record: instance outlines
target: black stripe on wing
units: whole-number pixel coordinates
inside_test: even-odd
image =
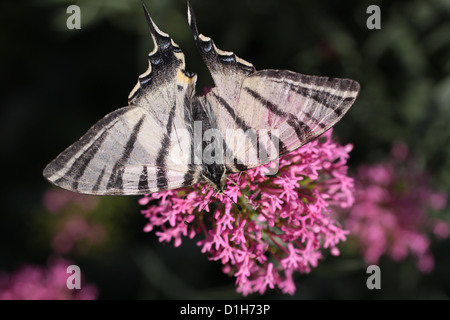
[[[293,129],[297,136],[300,141],[306,141],[310,136],[312,132],[311,128],[307,124],[300,120],[293,114],[282,111],[280,107],[275,104],[264,98],[255,91],[247,87],[242,88],[247,92],[265,108],[267,109],[278,117],[286,119],[286,123]],[[283,142],[279,140],[280,155],[283,155],[289,152],[287,148]],[[326,125],[322,123],[316,119],[315,119],[308,113],[303,113],[307,116],[315,123],[319,123],[318,124],[320,128],[324,128]]]
[[[251,141],[252,145],[256,150],[257,157],[261,164],[261,160],[260,156],[263,155],[266,163],[268,153],[264,145],[260,143],[260,135],[259,128],[253,128],[248,125],[245,120],[239,117],[235,112],[235,111],[224,99],[213,92],[208,94],[211,95],[218,101],[220,106],[224,108],[235,122],[238,127],[244,131],[244,132]],[[249,166],[242,164],[237,163],[238,160],[243,160],[233,157],[233,165],[237,168],[242,168],[238,171],[243,171],[248,169],[252,165],[257,165],[254,163],[248,163]],[[231,154],[232,150],[226,146],[225,150],[227,155]],[[279,140],[276,136],[274,139]],[[231,157],[227,156],[226,158],[228,159]],[[284,145],[281,146],[284,148]]]
[[[172,108],[169,114],[169,118],[166,127],[166,132],[162,141],[161,140],[161,145],[156,159],[157,171],[157,186],[159,190],[166,190],[168,187],[167,171],[166,166],[166,161],[170,147],[171,138],[170,137],[171,135],[176,106],[176,99]]]
[[[144,165],[139,179],[138,188],[139,190],[143,190],[145,191],[149,190],[148,179],[148,173],[147,166]]]
[[[303,135],[303,138],[311,133],[311,129],[307,124],[300,120],[293,114],[282,111],[280,107],[275,104],[264,98],[255,91],[247,87],[242,88],[248,92],[251,96],[261,103],[261,105],[277,116],[283,118],[287,118],[287,122],[295,131],[300,140]],[[326,126],[316,119],[312,117],[309,113],[303,113],[307,116],[315,123],[318,123],[319,127],[323,128]]]
[[[98,130],[89,130],[87,134],[83,135],[80,139],[70,146],[63,152],[54,159],[51,163],[47,165],[43,172],[44,177],[48,179],[53,175],[66,167],[67,163],[82,149],[83,149],[88,145],[93,142],[93,140],[98,133]],[[124,107],[113,112],[107,115],[98,122],[95,126],[97,128],[109,128],[113,126],[117,122],[117,118],[130,110],[130,107]]]
[[[292,128],[300,143],[296,143],[288,146],[280,147],[280,156],[284,155],[298,147],[311,141],[333,126],[338,121],[342,118],[356,99],[360,88],[357,82],[349,79],[329,78],[325,77],[309,76],[283,70],[262,70],[251,76],[249,78],[254,76],[264,80],[262,85],[259,89],[264,93],[264,82],[270,87],[270,83],[279,83],[279,90],[289,90],[293,93],[314,101],[317,109],[327,109],[326,114],[322,120],[313,116],[315,109],[301,107],[290,105],[288,101],[279,101],[277,102],[289,104],[280,106],[264,97],[259,93],[244,84],[243,91],[250,95],[254,99],[264,108],[274,115],[280,118],[278,122],[286,124]],[[284,110],[295,110],[296,114]],[[272,91],[276,88],[273,84]],[[282,125],[279,123],[277,129]]]
[[[92,189],[93,192],[97,192],[98,191],[104,175],[105,173],[105,168],[103,168],[99,176],[98,177],[96,182],[93,188]]]
[[[360,89],[359,83],[354,80],[328,77],[309,76],[285,70],[259,70],[257,76],[265,78],[269,81],[271,81],[289,85],[291,91],[314,101],[333,111],[337,117],[341,116],[344,110],[336,107],[342,104],[351,104],[355,101]],[[354,96],[349,96],[349,93],[354,93]]]
[[[125,146],[121,157],[115,164],[113,168],[106,187],[108,189],[115,189],[116,192],[119,193],[123,190],[123,180],[124,166],[127,162],[131,155],[133,151],[135,144],[143,123],[145,120],[145,115],[143,115],[133,128],[129,138]]]
[[[346,91],[358,92],[360,89],[359,82],[349,79],[338,78],[330,77],[325,77],[306,75],[287,70],[266,69],[258,71],[258,76],[265,77],[271,80],[273,79],[286,80],[291,80],[292,82],[299,83],[306,85],[312,85],[317,86],[321,88],[328,88],[332,89],[337,87],[346,88]],[[320,83],[318,83],[318,78],[324,80]]]
[[[246,131],[250,129],[252,128],[250,126],[246,124],[245,120],[241,118],[237,115],[236,114],[234,110],[224,99],[213,92],[209,93],[214,96],[214,97],[220,104],[228,113],[234,120],[238,127]]]
[[[70,179],[72,182],[72,186],[71,184],[72,189],[77,190],[79,182],[89,164],[95,156],[100,149],[101,145],[106,138],[109,132],[105,131],[88,147],[88,149],[81,154],[73,163],[69,169],[64,176],[54,181],[56,185],[62,184],[66,180]]]

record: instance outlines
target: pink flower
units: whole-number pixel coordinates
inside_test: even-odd
[[[98,197],[86,195],[68,191],[63,189],[52,188],[46,191],[43,197],[43,204],[44,208],[53,213],[57,213],[62,211],[64,207],[71,203],[75,204],[85,211],[90,211],[94,209],[97,205],[99,201]]]
[[[54,259],[49,261],[47,268],[31,265],[24,266],[18,271],[12,274],[0,274],[0,300],[89,300],[96,299],[98,295],[97,289],[94,285],[81,283],[81,289],[68,289],[66,282],[68,278],[71,274],[67,274],[67,269],[72,263],[62,259]]]
[[[197,235],[203,237],[196,243],[201,247],[201,251],[208,254],[210,260],[220,261],[224,266],[223,271],[236,278],[237,291],[245,295],[255,292],[264,293],[268,288],[272,289],[278,287],[282,292],[291,294],[295,292],[293,272],[309,273],[323,257],[322,250],[327,249],[337,256],[340,252],[336,247],[340,242],[345,241],[348,231],[344,230],[332,214],[332,207],[349,207],[353,202],[353,180],[347,176],[347,168],[346,163],[351,146],[342,146],[332,141],[330,130],[320,138],[291,153],[279,160],[279,171],[276,177],[272,178],[265,175],[270,164],[253,169],[240,174],[230,175],[226,193],[229,197],[215,194],[210,186],[201,183],[187,188],[151,194],[140,200],[140,204],[148,206],[142,212],[149,221],[144,231],[159,229],[156,233],[160,242],[174,241],[175,246],[182,244],[182,236],[192,238]],[[184,223],[194,221],[191,226]],[[240,206],[241,211],[233,201]]]
[[[88,214],[96,208],[99,202],[98,197],[75,193],[61,189],[50,189],[44,194],[43,201],[43,206],[52,213],[58,215],[59,219],[57,223],[57,232],[53,235],[52,244],[52,249],[59,254],[66,254],[72,251],[76,251],[85,250],[92,245],[97,245],[103,243],[107,237],[107,232],[104,226],[98,223],[92,221],[92,216]]]
[[[62,254],[66,254],[77,248],[81,244],[88,246],[95,244],[99,244],[105,241],[106,237],[106,229],[100,224],[90,222],[82,216],[71,216],[60,222],[60,226],[57,233],[54,236],[52,240],[52,249],[57,253]]]
[[[391,157],[383,163],[372,165],[361,165],[357,170],[355,178],[356,190],[355,194],[356,198],[355,204],[345,215],[345,225],[355,238],[367,264],[376,264],[382,255],[386,254],[395,261],[402,261],[410,254],[416,259],[418,268],[423,272],[430,272],[434,266],[433,256],[430,252],[430,245],[429,230],[433,231],[435,235],[441,238],[449,237],[449,223],[431,218],[427,215],[430,209],[441,210],[446,206],[447,198],[443,193],[434,192],[431,188],[427,174],[419,170],[414,160],[410,155],[407,145],[403,143],[397,143],[392,148]]]

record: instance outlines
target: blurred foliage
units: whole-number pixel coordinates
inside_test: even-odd
[[[336,127],[335,134],[342,143],[354,143],[350,166],[381,161],[387,154],[394,140],[406,141],[424,169],[431,173],[434,187],[450,194],[450,4],[448,0],[412,1],[254,0],[204,1],[192,0],[200,31],[213,38],[217,46],[253,63],[257,69],[287,69],[303,73],[351,78],[360,81],[362,88],[360,96],[348,115]],[[77,139],[96,121],[113,110],[127,104],[127,97],[139,75],[147,69],[146,55],[153,48],[139,0],[27,0],[19,1],[5,0],[0,2],[0,122],[0,156],[3,161],[0,225],[0,270],[9,271],[24,263],[44,263],[51,250],[50,242],[62,217],[44,211],[42,201],[44,192],[51,187],[42,177],[42,169],[57,154]],[[233,280],[222,274],[218,264],[208,261],[193,241],[185,241],[180,248],[159,245],[152,234],[142,233],[145,223],[135,197],[100,197],[97,209],[81,214],[105,226],[108,241],[96,248],[68,254],[81,267],[89,282],[99,285],[100,298],[240,298],[234,291]],[[382,291],[368,291],[365,284],[367,278],[363,261],[344,249],[341,257],[328,257],[311,275],[299,277],[297,294],[293,297],[270,293],[265,298],[446,298],[450,295],[450,279],[447,274],[450,267],[450,242],[446,241],[433,245],[436,262],[435,272],[427,276],[420,275],[411,262],[395,263],[386,259],[382,263]],[[186,18],[185,0],[145,1],[156,24],[178,43],[186,55],[187,69],[199,73],[198,89],[212,81],[196,50]],[[68,30],[66,9],[71,3],[81,7],[81,30]],[[366,8],[374,3],[381,7],[381,30],[368,30]]]

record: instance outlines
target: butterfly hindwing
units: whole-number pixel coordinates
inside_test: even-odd
[[[199,33],[197,26],[194,12],[189,1],[188,2],[188,22],[193,32],[194,40],[202,58],[209,70],[213,79],[215,86],[214,91],[231,105],[237,105],[241,85],[246,76],[255,72],[254,66],[250,63],[238,57],[232,52],[224,51],[217,48],[213,40]]]

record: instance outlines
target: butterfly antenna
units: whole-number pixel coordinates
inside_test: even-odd
[[[188,23],[191,28],[193,32],[195,42],[196,41],[197,41],[199,37],[198,29],[197,28],[195,15],[191,4],[190,1],[187,1],[188,9]]]
[[[239,186],[237,182],[234,181],[229,178],[227,178],[227,181],[236,186]]]
[[[238,175],[237,182],[238,186],[240,183],[240,181],[242,176],[242,172],[241,171]]]
[[[224,193],[222,194],[226,196],[235,204],[236,204],[237,207],[239,211],[242,211],[242,207],[236,202],[228,195]]]

